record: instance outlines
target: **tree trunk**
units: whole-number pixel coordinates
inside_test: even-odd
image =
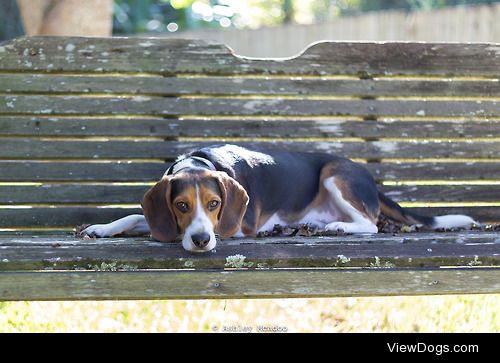
[[[113,0],[17,0],[20,8],[23,21],[28,35],[55,35],[78,36],[111,36],[112,32],[112,10]]]
[[[20,36],[24,34],[24,31],[19,12],[17,5],[15,0],[2,0],[0,3],[0,40],[6,40]]]

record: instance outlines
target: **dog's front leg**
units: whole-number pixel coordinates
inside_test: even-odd
[[[144,216],[136,214],[127,216],[107,224],[98,224],[92,225],[88,227],[79,234],[83,235],[87,235],[91,237],[111,237],[122,233],[137,234],[146,234],[150,232],[149,227]]]

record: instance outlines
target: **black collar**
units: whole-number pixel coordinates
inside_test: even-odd
[[[195,168],[202,168],[211,170],[216,172],[216,168],[210,160],[203,158],[195,156],[192,156],[178,160],[172,164],[166,172],[165,175],[172,175],[177,173],[184,169]]]

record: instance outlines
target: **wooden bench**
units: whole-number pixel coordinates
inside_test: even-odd
[[[325,151],[343,155],[366,164],[388,196],[425,214],[465,213],[484,223],[500,222],[500,44],[374,43],[325,42],[312,45],[302,55],[288,59],[250,59],[236,56],[224,45],[205,41],[128,38],[103,39],[38,37],[17,39],[0,46],[0,300],[132,299],[300,297],[469,293],[500,293],[500,233],[494,230],[429,233],[381,233],[375,236],[289,237],[226,240],[212,253],[192,256],[177,243],[163,244],[144,238],[80,239],[71,234],[77,224],[106,222],[138,211],[142,194],[155,182],[178,154],[203,145],[225,142],[241,144],[271,144],[284,149]]]

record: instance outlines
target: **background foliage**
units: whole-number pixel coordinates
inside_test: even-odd
[[[150,33],[205,28],[231,27],[242,28],[257,28],[263,26],[270,26],[293,22],[298,23],[312,23],[331,20],[337,16],[348,15],[354,15],[369,11],[396,9],[409,11],[414,10],[427,10],[458,5],[491,4],[499,1],[483,0],[305,0],[155,0],[115,0],[114,7],[113,32],[117,34],[124,34],[148,32]]]

